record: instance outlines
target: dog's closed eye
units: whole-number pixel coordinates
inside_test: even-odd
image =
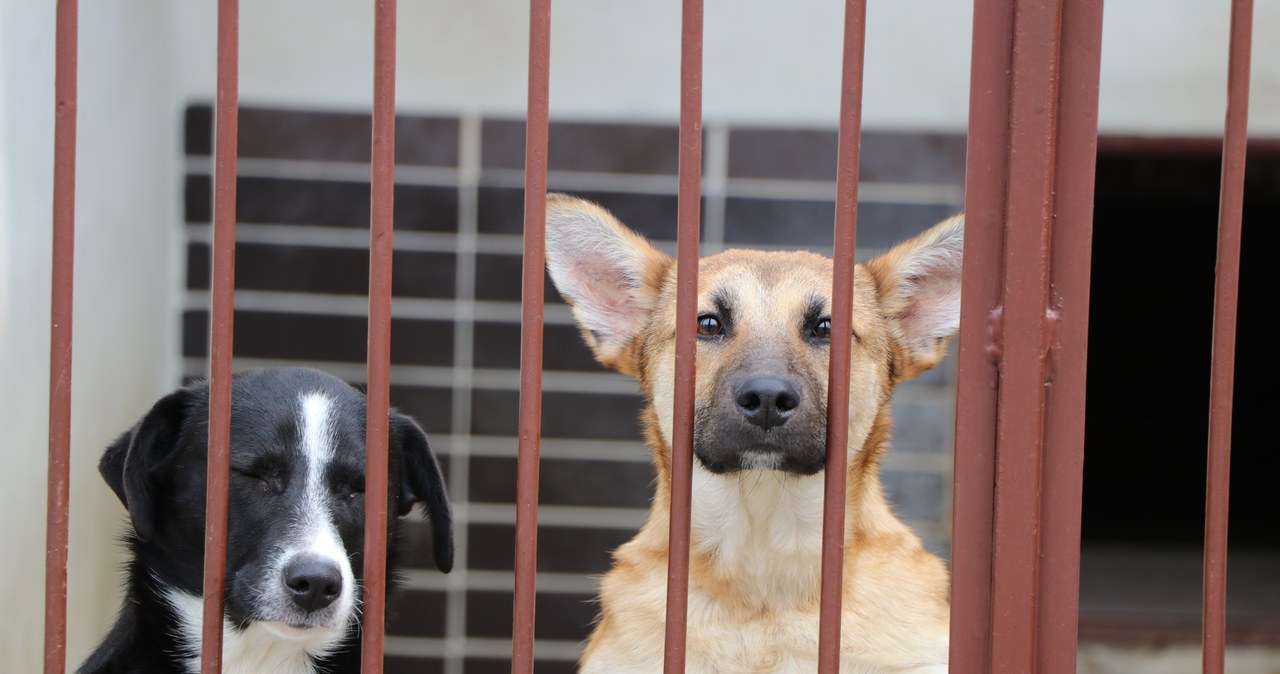
[[[337,489],[337,493],[343,498],[349,501],[353,501],[358,498],[362,498],[365,492],[365,488],[363,478],[359,479],[361,480],[342,484]]]
[[[278,466],[260,463],[256,463],[248,466],[233,467],[231,472],[256,483],[262,488],[276,494],[284,492],[286,485],[285,472]]]

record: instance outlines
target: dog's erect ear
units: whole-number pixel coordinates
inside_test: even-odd
[[[429,445],[426,434],[412,418],[393,411],[390,420],[390,439],[403,458],[399,505],[396,516],[404,516],[410,512],[414,504],[422,503],[432,525],[434,557],[437,567],[447,574],[453,566],[454,547],[451,509],[440,467]]]
[[[100,460],[99,467],[100,473],[128,510],[131,518],[136,536],[141,540],[148,540],[154,533],[156,516],[154,500],[157,480],[163,468],[169,464],[176,448],[190,394],[189,389],[181,389],[161,398],[134,427],[117,438],[107,449]]]
[[[932,367],[945,355],[949,339],[958,329],[959,325],[964,218],[960,215],[944,221],[868,262],[865,267],[877,280],[882,308],[901,347],[898,370],[902,378],[906,379]]]
[[[643,237],[624,226],[606,210],[591,202],[558,194],[549,194],[547,202],[547,266],[553,281],[562,296],[569,302],[586,341],[602,364],[632,375],[632,363],[625,357],[628,347],[643,327],[655,305],[662,281],[672,262],[670,257],[650,245]]]

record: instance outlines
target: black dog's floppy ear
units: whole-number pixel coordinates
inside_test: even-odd
[[[399,504],[397,516],[403,516],[409,513],[414,504],[421,503],[425,509],[432,526],[433,550],[436,566],[447,574],[452,568],[454,551],[452,517],[443,477],[438,463],[429,445],[426,434],[412,418],[393,411],[390,420],[390,435],[403,457]]]
[[[129,512],[136,536],[144,542],[154,534],[155,522],[154,490],[158,471],[168,463],[175,449],[190,393],[188,389],[180,389],[160,399],[134,427],[117,438],[106,450],[99,462],[99,472]]]

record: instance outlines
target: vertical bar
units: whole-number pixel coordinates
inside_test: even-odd
[[[530,0],[530,29],[525,171],[524,253],[523,258],[520,393],[516,512],[515,576],[513,610],[512,674],[532,674],[534,665],[534,633],[536,596],[537,518],[540,449],[545,259],[546,190],[549,108],[550,28],[550,0]]]
[[[1046,311],[1049,287],[1049,252],[1054,190],[1061,0],[1018,3],[1014,15],[1008,182],[1002,299],[1003,316],[996,444],[996,469],[992,593],[992,672],[1009,674],[1035,671],[1036,659],[1044,436],[1044,403],[1049,374],[1050,324]]]
[[[952,610],[950,645],[950,671],[957,674],[990,671],[991,633],[991,550],[993,535],[996,394],[998,390],[994,335],[998,326],[1008,163],[1007,153],[1010,86],[1007,74],[1011,67],[1013,6],[1008,0],[976,0],[974,9],[965,206],[965,233],[958,358],[953,505]]]
[[[695,381],[702,153],[702,72],[703,0],[684,0],[682,10],[680,123],[677,256],[676,339],[672,443],[672,463],[664,668],[666,674],[683,673],[686,661],[687,609],[692,464],[694,387]]]
[[[866,0],[846,0],[839,132],[832,302],[832,329],[829,368],[820,613],[818,669],[823,674],[838,674],[840,662],[843,559],[844,551],[848,425],[856,230],[856,210],[858,185],[865,33]]]
[[[389,371],[390,366],[394,192],[396,0],[376,0],[375,9],[373,119],[372,124],[369,307],[367,347],[366,465],[363,582],[362,671],[368,674],[380,674],[383,668],[388,500]]]
[[[214,229],[210,353],[210,377],[206,506],[201,669],[204,674],[221,672],[229,462],[231,381],[233,346],[234,274],[238,129],[238,0],[218,0]]]
[[[1226,614],[1226,581],[1231,431],[1235,336],[1247,131],[1253,1],[1249,0],[1232,0],[1228,76],[1228,102],[1224,132],[1215,295],[1207,473],[1202,632],[1203,646],[1203,671],[1207,674],[1221,674],[1224,670]]]
[[[58,0],[56,12],[55,135],[54,158],[50,378],[47,512],[45,580],[44,669],[46,674],[62,674],[65,669],[68,532],[69,524],[70,417],[71,405],[74,233],[78,34],[78,0]]]
[[[1038,671],[1047,674],[1075,674],[1077,649],[1081,507],[1083,471],[1085,392],[1094,190],[1103,0],[1086,0],[1064,4],[1061,30],[1063,37],[1059,87],[1060,109],[1055,173],[1054,222],[1052,237],[1051,307],[1056,316],[1051,385],[1047,392],[1046,405],[1042,517]]]
[[[975,11],[965,250],[958,390],[951,671],[1074,673],[1078,607],[1079,545],[1088,297],[1102,11],[1102,0],[1058,1],[977,0]]]

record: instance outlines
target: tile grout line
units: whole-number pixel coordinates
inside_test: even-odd
[[[456,262],[456,281],[451,430],[452,440],[449,475],[451,497],[461,505],[469,505],[471,405],[475,315],[463,307],[474,303],[477,272],[476,235],[478,231],[478,189],[480,170],[481,125],[477,115],[465,115],[460,118],[458,186],[459,201]],[[469,533],[468,519],[464,517],[455,528],[455,568],[448,582],[446,601],[444,664],[444,674],[463,674],[467,645],[466,621]]]
[[[246,158],[240,159],[240,177],[249,178],[335,182],[368,182],[368,164],[337,161]],[[564,170],[551,170],[548,175],[548,183],[553,189],[569,191],[601,191],[672,196],[676,194],[677,176],[652,173],[619,173]],[[829,200],[834,196],[835,180],[729,177],[726,170],[716,171],[723,179],[719,190],[728,196],[800,200]],[[952,182],[916,182],[900,181],[861,181],[859,187],[860,201],[871,203],[933,204],[950,204],[962,200],[962,190]],[[428,187],[454,187],[466,179],[460,175],[462,169],[407,165],[396,165],[397,185]],[[489,168],[476,181],[476,186],[517,190],[523,188],[523,169]],[[185,176],[211,176],[211,164],[203,157],[189,157],[184,164]],[[728,147],[728,128],[718,124],[707,126],[707,161],[712,161],[713,132],[725,133],[722,147]],[[709,170],[704,177],[710,179],[714,174]]]
[[[706,167],[703,186],[703,191],[706,207],[702,249],[708,253],[714,253],[724,249],[726,224],[725,219],[728,181],[729,129],[724,123],[716,123],[706,126]]]

